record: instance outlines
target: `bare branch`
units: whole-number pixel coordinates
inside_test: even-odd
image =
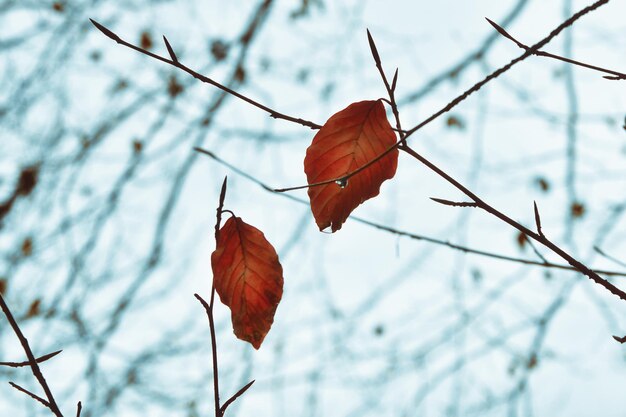
[[[369,44],[372,55],[377,66],[381,66],[381,62],[380,57],[373,39],[369,30],[370,29],[366,29]]]
[[[217,351],[214,320],[213,315],[213,306],[205,301],[197,292],[194,296],[203,306],[207,315],[209,322],[211,338],[212,354],[213,377],[214,393],[214,397],[215,417],[221,417],[221,412],[219,394],[219,379],[217,357]],[[211,298],[213,299],[215,288],[213,285],[211,293]]]
[[[398,236],[407,237],[411,239],[430,243],[466,253],[487,257],[500,260],[533,266],[538,266],[546,268],[573,271],[578,271],[577,269],[569,265],[558,264],[549,262],[539,262],[527,259],[514,257],[491,252],[484,251],[452,243],[447,241],[394,228],[371,221],[357,216],[352,215],[348,217],[357,222]],[[277,193],[268,185],[252,175],[229,163],[220,158],[212,151],[200,148],[194,148],[196,151],[205,155],[239,175],[258,185],[266,191],[270,192],[300,204],[309,205],[308,201],[301,199],[290,194],[281,193]],[[597,274],[611,276],[626,277],[626,272],[622,272],[606,270],[594,269]]]
[[[478,207],[478,204],[475,202],[457,202],[438,198],[430,197],[431,200],[443,205],[455,207]]]
[[[151,52],[126,41],[99,23],[92,19],[90,19],[95,26],[108,37],[120,44],[150,57],[175,67],[189,74],[198,80],[216,87],[268,113],[272,118],[285,120],[305,126],[314,129],[318,129],[322,126],[307,120],[286,115],[270,108],[242,94],[199,73],[184,65],[177,60],[169,59]],[[165,45],[169,45],[169,42]]]
[[[527,50],[521,55],[488,75],[451,101],[442,108],[417,125],[410,129],[393,145],[368,162],[357,169],[341,177],[328,180],[316,183],[292,187],[276,189],[273,191],[280,192],[284,192],[320,186],[333,183],[339,181],[345,181],[358,174],[376,163],[392,151],[397,148],[406,143],[406,139],[419,130],[454,108],[484,86],[533,54],[538,50],[547,44],[565,29],[570,26],[577,20],[588,13],[607,3],[610,0],[600,0],[579,11],[559,25],[545,37]],[[386,83],[386,78],[380,68],[381,74]]]
[[[484,201],[462,184],[453,178],[448,174],[408,146],[404,146],[399,149],[404,151],[419,161],[466,195],[477,203],[478,207],[491,214],[546,247],[566,261],[576,269],[607,290],[626,302],[626,293],[596,273],[552,242],[543,235],[534,232],[493,207]]]
[[[562,61],[574,65],[583,67],[608,74],[602,77],[611,80],[626,80],[626,73],[623,73],[605,68],[600,67],[575,60],[550,53],[536,50],[531,53],[534,55],[546,57]],[[527,51],[531,49],[526,45],[517,40],[504,29],[490,19],[486,18],[487,21],[503,36],[515,43],[518,47]]]
[[[163,35],[163,39],[169,54],[172,61],[176,63],[180,62],[178,60],[178,59],[165,35]]]
[[[9,381],[9,383],[12,387],[21,392],[24,393],[30,397],[37,401],[43,405],[47,408],[50,408],[50,403],[49,403],[45,400],[37,395],[29,391],[24,388],[13,382]]]
[[[254,384],[255,380],[252,380],[235,393],[235,394],[224,403],[220,410],[222,414],[223,415],[229,405],[233,403],[234,401],[244,393]]]
[[[24,361],[22,362],[0,362],[0,366],[14,367],[14,368],[30,366],[30,361]],[[42,356],[38,358],[36,358],[36,363],[41,363],[52,358],[62,352],[62,350],[59,350]]]
[[[544,236],[542,229],[540,216],[536,202],[535,200],[534,203],[534,211],[535,221],[537,229],[537,231],[540,236]]]
[[[600,248],[598,246],[594,246],[594,250],[599,254],[605,258],[623,267],[626,267],[626,262],[621,261],[618,259],[608,254]]]
[[[0,292],[0,306],[14,332],[18,338],[28,359],[33,374],[46,394],[47,402],[47,406],[51,411],[54,414],[58,417],[63,417],[61,412],[47,383],[41,371],[29,345],[28,341],[22,332],[14,317]]]

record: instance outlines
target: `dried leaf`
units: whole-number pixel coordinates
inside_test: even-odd
[[[519,232],[516,237],[516,239],[518,246],[520,249],[524,249],[528,241],[526,234],[522,232]]]
[[[579,202],[574,202],[571,206],[571,214],[573,218],[581,218],[585,213],[586,210],[585,205]]]
[[[258,349],[272,325],[276,309],[281,299],[283,290],[283,271],[276,252],[260,230],[243,222],[241,218],[233,216],[226,221],[220,231],[216,249],[213,253],[211,259],[215,288],[222,302],[230,308],[234,332],[237,337],[250,343]]]
[[[40,311],[41,301],[40,299],[35,299],[31,304],[26,314],[26,318],[31,318],[36,316],[39,315]]]
[[[307,150],[304,162],[304,168],[309,185],[341,177],[362,167],[373,160],[396,143],[396,136],[388,122],[383,104],[380,100],[353,103],[343,110],[333,115],[318,132]],[[309,188],[308,192],[314,217],[320,230],[331,227],[332,232],[339,230],[352,211],[363,202],[379,194],[381,184],[395,175],[398,157],[398,150],[394,149],[378,161],[343,183],[337,184],[333,183]]]
[[[465,130],[465,123],[459,116],[451,115],[447,117],[446,121],[446,125],[448,128],[461,130]]]
[[[223,61],[227,57],[229,49],[229,44],[222,40],[217,39],[212,42],[210,47],[210,51],[214,58],[218,62]]]
[[[22,254],[24,257],[28,257],[32,255],[33,249],[33,241],[31,237],[26,237],[23,241],[20,249]]]
[[[238,66],[235,71],[234,78],[236,80],[239,82],[244,82],[246,77],[246,72],[242,66]]]
[[[143,142],[137,139],[132,142],[133,152],[137,154],[142,152],[143,148]]]
[[[175,98],[184,91],[184,87],[178,81],[176,77],[177,76],[172,75],[169,79],[167,90],[171,98]]]
[[[550,189],[550,184],[546,178],[539,176],[540,177],[536,177],[535,180],[536,185],[540,188],[540,190],[544,192],[548,192]]]
[[[148,50],[152,48],[153,44],[151,33],[147,31],[143,31],[140,36],[140,44],[143,49]]]
[[[36,185],[38,180],[39,172],[39,168],[36,166],[30,166],[23,169],[20,174],[16,190],[16,194],[22,196],[27,196],[32,192]]]

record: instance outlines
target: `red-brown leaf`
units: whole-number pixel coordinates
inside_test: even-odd
[[[330,118],[314,137],[312,143],[307,150],[304,165],[308,183],[312,184],[342,177],[372,161],[396,142],[396,136],[387,119],[384,107],[380,100],[353,103]],[[320,230],[331,227],[332,232],[339,230],[352,211],[363,202],[379,194],[381,184],[394,176],[397,168],[398,150],[395,149],[378,161],[349,179],[342,189],[340,185],[333,183],[309,188],[308,192],[313,214]]]
[[[250,343],[258,350],[273,322],[275,311],[281,299],[283,290],[283,271],[276,252],[260,230],[243,222],[241,218],[232,216],[228,219],[220,230],[216,249],[211,257],[215,288],[222,302],[230,308],[234,332],[237,337]]]

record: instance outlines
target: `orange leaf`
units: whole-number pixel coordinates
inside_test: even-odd
[[[234,332],[237,337],[250,343],[258,350],[272,324],[275,312],[283,293],[283,271],[276,252],[260,230],[243,222],[241,218],[233,216],[227,220],[220,230],[216,249],[211,257],[215,288],[222,302],[230,308]]]
[[[372,161],[396,142],[396,136],[386,117],[384,106],[380,100],[353,103],[343,110],[331,116],[315,136],[306,153],[304,168],[309,184],[340,178]],[[320,230],[331,227],[332,232],[339,230],[352,211],[366,200],[374,197],[379,194],[381,184],[394,176],[397,168],[398,150],[394,149],[378,161],[352,177],[344,184],[333,183],[309,188],[308,192],[313,214]]]

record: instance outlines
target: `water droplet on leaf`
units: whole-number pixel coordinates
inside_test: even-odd
[[[336,180],[335,183],[342,189],[346,187],[348,183],[348,179],[342,178],[343,179]]]

